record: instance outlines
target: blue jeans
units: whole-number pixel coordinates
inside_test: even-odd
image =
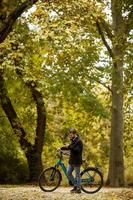
[[[76,181],[74,185],[75,187],[76,185],[79,189],[81,187],[81,183],[80,170],[80,166],[77,166],[69,165],[67,171],[67,173],[69,180],[73,180],[73,178],[72,174],[73,170],[75,171]]]

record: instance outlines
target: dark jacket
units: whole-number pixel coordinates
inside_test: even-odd
[[[69,164],[72,165],[76,166],[80,166],[82,163],[82,158],[83,144],[80,138],[79,137],[78,135],[74,140],[72,140],[70,145],[67,147],[62,147],[61,150],[70,150]]]

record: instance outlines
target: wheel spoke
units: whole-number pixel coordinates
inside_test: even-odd
[[[50,168],[49,168],[43,171],[40,176],[39,179],[39,185],[42,190],[47,192],[47,191],[51,192],[49,191],[53,191],[60,185],[61,179],[61,175],[59,171],[52,167]]]
[[[86,169],[82,175],[82,190],[87,193],[94,193],[98,191],[99,191],[103,184],[103,180],[101,172],[100,173],[97,169],[93,168],[88,168],[87,171]]]

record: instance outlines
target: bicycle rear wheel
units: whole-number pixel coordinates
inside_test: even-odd
[[[92,194],[93,193],[95,193],[99,191],[103,185],[103,176],[101,172],[96,168],[89,168],[85,169],[82,173],[81,171],[82,184],[81,187],[84,192]]]
[[[51,168],[48,168],[43,171],[42,172],[39,177],[39,185],[42,190],[46,192],[51,192],[58,188],[60,184],[62,179],[60,171],[53,167],[49,167]]]

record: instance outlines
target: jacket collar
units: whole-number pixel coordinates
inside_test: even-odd
[[[72,142],[74,142],[78,140],[79,140],[79,135],[77,135],[73,140],[72,138]]]

